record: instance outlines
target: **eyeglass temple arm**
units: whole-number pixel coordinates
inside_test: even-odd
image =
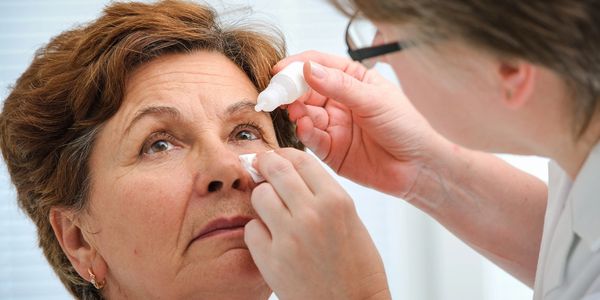
[[[361,61],[370,58],[387,54],[393,52],[398,51],[403,49],[403,46],[398,42],[393,42],[395,43],[390,43],[382,45],[374,46],[353,50],[349,48],[348,51],[349,56],[355,61]]]

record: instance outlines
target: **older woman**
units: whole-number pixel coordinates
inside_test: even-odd
[[[6,100],[0,119],[0,145],[18,195],[19,203],[36,224],[42,249],[58,276],[74,296],[80,299],[122,298],[155,299],[266,299],[272,292],[254,263],[253,256],[262,254],[257,247],[251,255],[245,242],[245,226],[252,220],[253,238],[263,228],[250,201],[255,184],[239,163],[239,154],[260,152],[285,146],[303,149],[293,134],[294,128],[283,111],[277,110],[270,115],[253,111],[258,89],[263,89],[270,78],[270,68],[284,56],[282,41],[273,36],[240,28],[221,28],[210,8],[177,1],[165,1],[155,4],[117,3],[107,7],[101,17],[88,25],[62,33],[39,51]],[[327,232],[344,232],[360,238],[352,250],[369,249],[376,271],[383,273],[381,262],[350,201],[344,201],[335,217],[348,225]],[[305,154],[288,150],[273,155],[283,158]],[[343,196],[338,185],[327,184],[328,190]],[[273,238],[280,238],[279,232],[272,232]]]

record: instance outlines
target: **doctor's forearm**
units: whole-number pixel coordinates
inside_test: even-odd
[[[433,217],[439,222],[479,252],[531,287],[534,281],[541,238],[547,198],[547,187],[542,181],[511,166],[493,155],[450,146],[453,150],[434,154],[431,164],[423,168],[407,200]]]

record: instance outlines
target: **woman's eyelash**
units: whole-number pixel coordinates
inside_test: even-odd
[[[246,128],[250,127],[256,129],[260,131],[262,131],[262,127],[259,124],[252,121],[247,121],[249,122],[242,123],[235,127],[237,128],[235,129]]]
[[[162,140],[168,141],[170,143],[174,143],[175,139],[172,135],[165,131],[158,131],[150,134],[146,140],[144,142],[140,150],[140,156],[145,154],[155,142]]]
[[[258,139],[263,139],[264,133],[262,126],[252,121],[247,121],[249,122],[242,123],[236,126],[232,132],[231,134],[233,138],[239,131],[244,130],[250,130],[255,131],[258,135]]]

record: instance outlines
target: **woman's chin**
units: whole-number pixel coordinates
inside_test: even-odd
[[[254,277],[259,278],[262,282],[262,276],[259,271],[251,256],[250,251],[246,248],[236,248],[226,251],[220,258],[226,270],[231,270],[231,272],[235,272],[235,276]]]
[[[262,299],[265,294],[267,298],[272,293],[258,269],[252,258],[249,250],[245,248],[235,248],[237,249],[232,249],[223,254],[222,258],[222,266],[221,273],[225,278],[221,281],[228,283],[225,287],[233,291],[237,287],[239,290],[247,292],[245,299]]]
[[[191,298],[224,299],[267,299],[272,292],[264,280],[254,262],[248,249],[246,248],[231,248],[214,259],[207,261],[197,261],[185,276],[188,282],[178,282],[183,286],[194,286],[194,288],[173,298],[187,298],[192,295],[197,295]],[[209,297],[195,297],[199,295],[211,295]]]

